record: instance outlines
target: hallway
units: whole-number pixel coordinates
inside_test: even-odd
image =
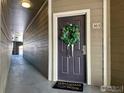
[[[0,93],[75,93],[77,92],[55,89],[51,88],[56,81],[61,81],[87,83],[84,86],[84,93],[100,93],[100,86],[105,86],[104,88],[107,92],[110,88],[110,91],[119,91],[116,88],[120,87],[123,93],[124,77],[124,43],[122,43],[124,40],[124,21],[122,20],[124,16],[124,0],[71,0],[71,2],[66,0],[0,0]]]
[[[77,93],[74,91],[75,92],[63,90],[53,89],[51,88],[52,84],[49,82],[36,70],[28,63],[24,60],[22,56],[12,56],[12,62],[8,78],[6,93]],[[101,93],[97,87],[88,87],[90,86],[86,87],[85,85],[84,90],[84,92],[82,93]]]

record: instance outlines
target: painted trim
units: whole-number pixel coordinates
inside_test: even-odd
[[[104,26],[104,33],[103,31],[104,37],[104,45],[103,43],[104,47],[104,86],[112,85],[111,84],[111,51],[110,46],[111,48],[110,42],[111,38],[110,40],[111,36],[110,38],[110,0],[103,0],[103,4],[104,10],[103,12],[104,16],[104,20],[103,24],[104,22],[103,28]]]
[[[52,0],[48,0],[48,26],[49,24],[48,29],[48,37],[49,35],[48,40],[49,40],[48,43],[49,41],[48,48],[49,48],[48,53],[49,54],[48,61],[49,64],[47,65],[49,66],[48,69],[48,80],[51,81],[53,80],[52,75],[53,74],[52,71],[53,73],[52,69],[53,65],[52,67],[52,59],[53,61],[52,52],[53,54],[52,49],[53,51],[52,46],[52,40],[53,42],[52,37]]]
[[[91,27],[90,24],[91,26],[90,19],[90,9],[84,9],[86,10],[82,10],[70,11],[66,12],[54,13],[53,16],[53,81],[57,81],[58,79],[58,74],[57,70],[58,70],[57,68],[58,64],[57,60],[58,58],[57,54],[58,56],[58,49],[57,51],[58,47],[58,42],[57,35],[58,37],[57,33],[58,29],[57,23],[58,25],[58,21],[57,21],[59,17],[73,16],[78,15],[86,15],[86,20],[87,24],[86,29],[87,29],[86,33],[87,31],[87,37],[86,35],[87,39],[86,37],[87,43],[87,84],[90,85],[91,85],[91,30],[90,32]]]

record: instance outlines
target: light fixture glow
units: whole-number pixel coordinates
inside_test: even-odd
[[[28,0],[22,0],[22,6],[26,8],[30,8],[31,6],[31,2]]]

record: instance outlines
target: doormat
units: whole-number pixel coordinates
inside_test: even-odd
[[[75,83],[69,82],[57,81],[53,87],[53,88],[58,89],[62,89],[66,90],[77,91],[82,92],[83,90],[83,84],[81,83]]]

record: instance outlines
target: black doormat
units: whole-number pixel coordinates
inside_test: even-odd
[[[69,82],[57,81],[53,87],[53,88],[58,89],[62,89],[66,90],[77,91],[82,92],[83,90],[83,84],[81,83],[75,83]]]

